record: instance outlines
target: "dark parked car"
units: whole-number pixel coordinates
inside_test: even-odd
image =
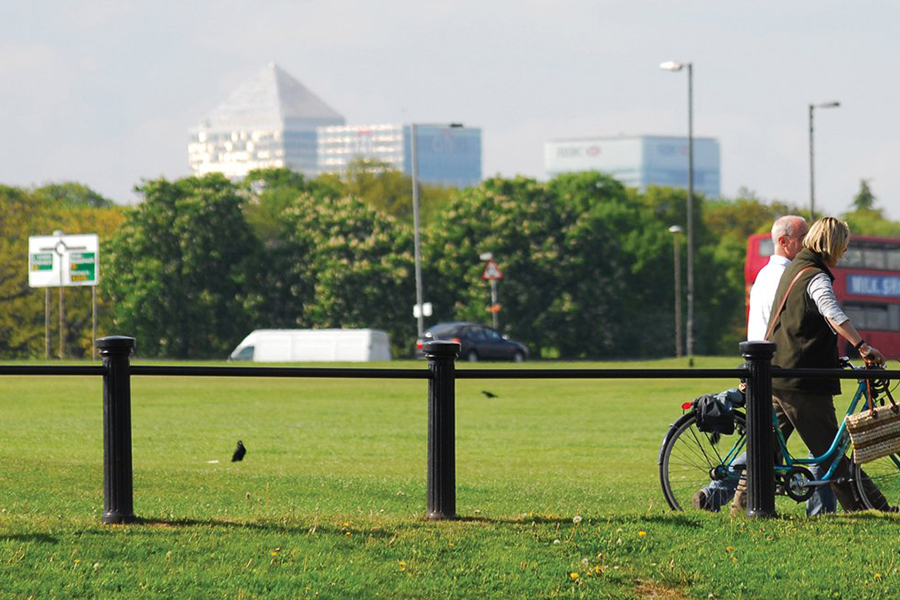
[[[425,332],[423,338],[418,340],[416,344],[416,357],[424,357],[423,344],[433,340],[451,340],[461,344],[460,359],[469,361],[506,359],[522,363],[528,356],[528,350],[526,346],[501,334],[493,328],[472,323],[462,322],[453,322],[434,325]]]

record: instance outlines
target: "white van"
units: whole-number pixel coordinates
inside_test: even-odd
[[[389,336],[385,331],[370,329],[263,329],[253,331],[236,347],[228,359],[234,361],[275,362],[350,362],[387,361],[391,360]]]

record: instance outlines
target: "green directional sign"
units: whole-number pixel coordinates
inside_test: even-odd
[[[97,257],[95,252],[71,252],[68,254],[69,264],[69,281],[73,284],[81,284],[96,283],[96,271]]]
[[[30,254],[30,271],[53,271],[53,252],[42,252],[40,253],[34,253]]]
[[[63,235],[59,233],[51,236],[29,236],[28,241],[28,259],[29,287],[97,286],[99,280],[99,240],[97,234],[79,234]]]

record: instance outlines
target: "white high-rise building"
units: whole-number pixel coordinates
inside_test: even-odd
[[[231,178],[246,176],[249,171],[257,168],[287,167],[313,178],[318,173],[317,127],[345,124],[344,118],[309,90],[274,63],[269,63],[255,78],[238,88],[221,104],[201,119],[200,125],[190,131],[188,151],[190,165],[196,174],[220,172]]]

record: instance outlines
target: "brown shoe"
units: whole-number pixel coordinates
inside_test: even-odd
[[[746,478],[742,477],[736,489],[730,511],[731,516],[745,516],[747,513],[747,485]]]

